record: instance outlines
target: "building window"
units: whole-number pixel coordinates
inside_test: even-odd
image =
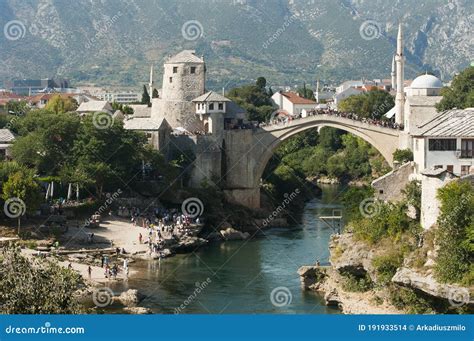
[[[456,139],[429,139],[429,151],[455,151],[456,149]]]
[[[441,169],[444,167],[441,165],[436,165],[435,164],[434,169]]]
[[[462,139],[461,142],[461,158],[474,158],[474,139]]]
[[[209,110],[214,110],[214,103],[210,103],[209,106]]]
[[[195,68],[194,66],[190,68],[190,72],[191,74],[195,74],[196,72],[196,66]]]
[[[223,103],[219,103],[218,106],[218,110],[224,110],[224,107]]]
[[[448,171],[452,173],[454,172],[454,166],[452,165],[447,165],[447,169],[446,167],[447,171]]]
[[[178,67],[173,67],[173,72],[175,75],[178,71]]]
[[[470,168],[472,166],[466,165],[462,165],[461,168],[461,176],[464,176],[469,174]]]
[[[174,82],[173,81],[173,77],[170,77],[169,80],[170,83]]]

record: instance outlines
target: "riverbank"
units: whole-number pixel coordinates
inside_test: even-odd
[[[453,284],[444,284],[437,281],[434,277],[431,268],[435,262],[429,256],[425,263],[425,268],[414,268],[410,265],[413,257],[397,268],[389,269],[390,273],[387,277],[382,271],[388,271],[389,267],[385,265],[380,265],[381,256],[385,251],[381,245],[375,246],[370,246],[361,241],[355,239],[352,233],[348,232],[332,236],[329,246],[330,252],[330,264],[326,266],[311,265],[299,267],[298,271],[304,290],[318,292],[323,296],[326,305],[338,307],[345,314],[383,314],[430,313],[465,313],[472,312],[474,307],[474,300],[471,299],[474,288]]]

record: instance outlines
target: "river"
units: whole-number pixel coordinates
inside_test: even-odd
[[[117,291],[135,288],[147,297],[139,304],[152,309],[153,313],[174,313],[251,314],[255,313],[282,314],[325,314],[340,313],[337,309],[326,307],[321,297],[315,293],[302,290],[297,270],[300,266],[313,264],[319,259],[322,265],[328,264],[328,242],[333,230],[317,218],[322,215],[333,215],[333,209],[341,209],[338,199],[340,186],[324,186],[321,198],[316,198],[306,203],[301,221],[290,228],[282,229],[275,228],[265,231],[265,236],[243,241],[234,241],[212,244],[194,253],[179,255],[159,261],[141,261],[133,264],[132,269],[138,272],[127,282],[112,288]]]

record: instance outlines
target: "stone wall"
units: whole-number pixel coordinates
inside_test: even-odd
[[[409,182],[412,175],[414,171],[414,162],[408,162],[394,170],[377,179],[372,182],[372,186],[375,190],[375,197],[380,200],[385,201],[399,201],[403,199],[403,195],[402,191]]]

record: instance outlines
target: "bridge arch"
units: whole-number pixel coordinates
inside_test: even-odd
[[[399,146],[401,133],[399,130],[367,123],[335,115],[320,114],[294,120],[286,124],[268,126],[254,130],[228,130],[224,133],[226,145],[226,162],[227,168],[225,186],[225,192],[229,200],[253,208],[258,208],[260,204],[260,180],[267,165],[274,152],[285,140],[303,131],[317,127],[332,127],[346,131],[365,140],[381,153],[391,166],[393,162],[393,153]]]

